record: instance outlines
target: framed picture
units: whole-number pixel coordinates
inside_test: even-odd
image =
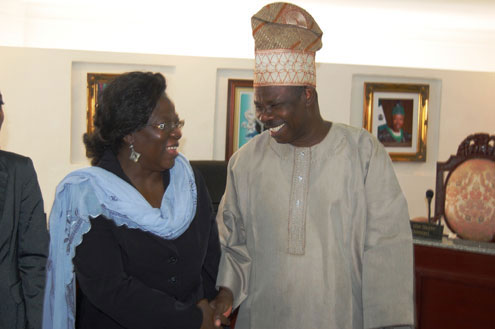
[[[247,143],[250,139],[259,134],[264,130],[263,126],[256,117],[254,103],[253,80],[244,80],[228,79],[227,121],[226,148],[225,157],[227,161],[234,152],[238,150],[241,146]]]
[[[93,123],[96,106],[98,105],[99,96],[108,83],[120,74],[96,73],[87,73],[87,133],[91,133],[93,131],[94,127]]]
[[[364,87],[364,103],[363,126],[379,140],[385,147],[393,161],[426,161],[426,146],[428,105],[429,97],[429,85],[419,84],[377,83],[371,83],[365,82]]]

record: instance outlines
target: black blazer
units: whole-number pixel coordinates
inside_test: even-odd
[[[124,226],[117,227],[114,222],[101,216],[91,220],[91,230],[83,236],[83,241],[76,249],[74,260],[75,270],[80,289],[78,294],[77,315],[77,327],[81,329],[129,329],[178,328],[191,329],[200,328],[202,320],[202,312],[195,304],[202,298],[212,299],[217,293],[215,286],[220,254],[220,248],[216,223],[212,210],[209,196],[201,176],[195,171],[198,195],[196,215],[189,227],[181,236],[174,240],[165,240],[150,233]],[[107,154],[99,165],[119,176],[130,183],[113,155],[113,159]],[[167,171],[163,174],[165,187],[168,185],[169,176]]]
[[[45,266],[47,261],[49,240],[42,197],[35,170],[31,159],[14,153],[0,151],[0,329],[41,329],[42,307],[45,282]]]

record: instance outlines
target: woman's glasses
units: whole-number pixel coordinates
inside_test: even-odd
[[[186,120],[180,120],[176,122],[169,122],[157,124],[147,124],[147,126],[151,126],[159,129],[163,131],[170,132],[176,129],[180,129],[184,127],[185,121]]]

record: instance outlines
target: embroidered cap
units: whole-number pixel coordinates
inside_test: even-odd
[[[405,111],[403,106],[399,103],[398,103],[393,107],[392,114],[393,115],[405,115]]]
[[[254,86],[278,85],[299,86],[316,86],[315,52],[322,48],[321,38],[323,33],[311,15],[303,9],[290,3],[277,2],[265,6],[251,18],[252,29],[255,42],[255,63]]]

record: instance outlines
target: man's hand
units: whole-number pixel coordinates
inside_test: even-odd
[[[232,311],[233,299],[233,293],[227,288],[221,287],[219,292],[215,299],[210,302],[210,306],[214,309],[214,316],[213,314],[214,324],[215,328],[221,328],[221,324],[228,325],[231,323],[228,319]]]

